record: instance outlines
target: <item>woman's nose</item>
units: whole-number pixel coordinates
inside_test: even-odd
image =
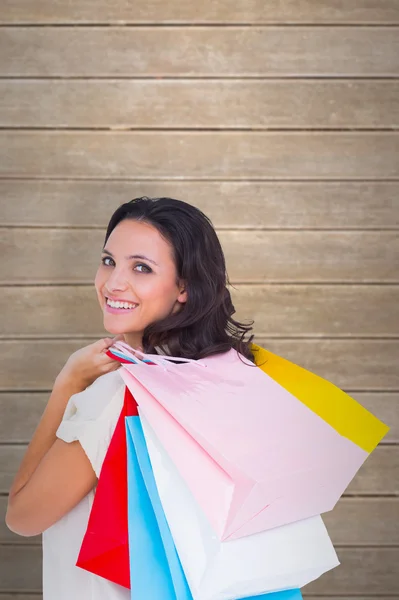
[[[114,293],[113,292],[126,290],[128,286],[127,279],[123,272],[114,269],[112,273],[108,279],[106,283],[106,287],[110,293]]]

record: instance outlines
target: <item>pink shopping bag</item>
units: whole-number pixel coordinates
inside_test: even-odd
[[[144,415],[198,502],[221,540],[238,538],[296,521],[331,510],[368,455],[366,451],[341,435],[319,416],[260,369],[235,351],[231,351],[196,361],[149,355],[155,364],[150,368],[144,363],[125,365],[120,369],[120,374],[139,404],[139,413]],[[170,360],[180,360],[183,364],[173,364]]]

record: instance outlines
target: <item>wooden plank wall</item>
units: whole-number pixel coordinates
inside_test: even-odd
[[[391,425],[391,432],[358,474],[337,508],[325,518],[343,565],[307,588],[304,597],[335,600],[399,598],[399,374],[397,366],[399,355],[399,133],[399,1],[209,0],[181,2],[177,0],[3,0],[0,18],[0,99],[1,307],[0,386],[1,418],[0,502],[3,515],[10,481],[47,400],[54,377],[70,352],[103,333],[92,285],[106,223],[116,205],[139,195],[171,195],[196,204],[214,220],[226,253],[239,318],[255,318],[257,341],[338,384]],[[39,600],[41,586],[41,540],[18,538],[0,524],[0,600]]]

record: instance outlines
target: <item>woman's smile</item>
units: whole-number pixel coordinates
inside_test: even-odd
[[[132,303],[125,300],[112,300],[106,297],[104,307],[107,312],[114,314],[129,314],[140,305]]]

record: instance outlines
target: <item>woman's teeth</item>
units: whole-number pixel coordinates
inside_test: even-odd
[[[139,305],[136,304],[129,303],[127,302],[113,301],[107,298],[106,301],[107,305],[113,308],[132,309]]]

